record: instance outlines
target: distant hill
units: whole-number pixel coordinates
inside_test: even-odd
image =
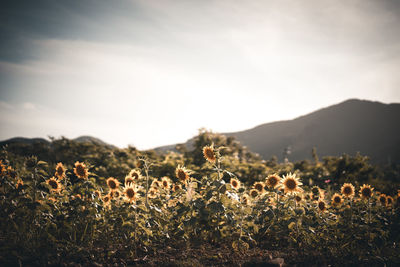
[[[34,138],[14,137],[16,138],[7,139],[9,140],[0,141],[0,148],[6,145],[14,144],[29,145],[39,144],[41,143],[47,145],[51,145],[50,141],[43,138]],[[90,136],[81,136],[71,140],[75,141],[79,143],[91,143],[104,146],[111,148],[115,148],[116,147],[105,142],[100,139]]]
[[[289,160],[294,161],[311,158],[312,147],[316,147],[319,156],[338,156],[344,153],[352,155],[359,152],[370,157],[373,162],[385,163],[389,161],[400,162],[400,104],[387,104],[362,100],[353,99],[324,108],[292,120],[274,122],[263,124],[251,129],[238,132],[224,133],[228,136],[233,136],[252,151],[260,154],[264,159],[268,159],[275,155],[282,161],[284,150],[289,147],[291,152],[288,156]],[[174,145],[157,148],[156,150],[166,150],[173,149]],[[190,139],[186,144],[190,148],[194,139]]]

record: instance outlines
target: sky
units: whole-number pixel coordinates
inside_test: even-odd
[[[16,136],[31,137],[63,136],[74,138],[83,135],[91,135],[120,147],[132,145],[142,149],[183,142],[195,135],[201,127],[217,132],[230,132],[248,129],[267,122],[292,119],[330,105],[354,98],[391,103],[400,103],[400,0],[351,0],[347,1],[313,0],[302,1],[282,0],[247,1],[237,0],[159,0],[114,0],[45,0],[27,1],[3,0],[0,9],[0,133],[0,141]]]

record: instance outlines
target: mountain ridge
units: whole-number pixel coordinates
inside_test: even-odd
[[[376,101],[349,99],[339,103],[325,107],[293,119],[264,123],[243,131],[222,133],[227,136],[233,136],[252,151],[261,155],[265,160],[275,156],[283,160],[285,149],[290,148],[291,154],[287,155],[289,159],[294,161],[311,158],[311,152],[314,146],[320,156],[339,156],[344,153],[351,154],[360,153],[371,157],[372,162],[386,162],[391,161],[400,162],[400,127],[398,122],[400,117],[400,103],[394,103],[386,104]],[[174,149],[174,145],[155,148],[162,151]],[[190,148],[193,142],[193,138],[184,143]]]

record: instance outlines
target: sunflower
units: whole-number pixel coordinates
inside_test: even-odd
[[[291,173],[283,177],[283,179],[282,183],[284,190],[285,195],[287,193],[292,194],[296,192],[303,192],[303,190],[298,186],[302,184],[296,176],[295,174],[291,174]]]
[[[117,190],[120,184],[118,180],[112,177],[109,177],[106,181],[107,185],[110,189],[112,191]]]
[[[274,189],[278,187],[279,187],[281,179],[277,174],[272,174],[274,175],[269,175],[266,179],[266,184],[269,188]]]
[[[233,189],[234,188],[236,190],[238,190],[240,187],[240,181],[238,179],[232,178],[231,177],[230,183]]]
[[[128,177],[132,178],[134,181],[139,180],[143,177],[142,176],[140,173],[140,170],[134,169],[133,170],[132,169],[128,175]]]
[[[23,180],[22,179],[18,179],[16,185],[16,189],[18,189],[22,186],[24,185]]]
[[[157,189],[161,187],[161,184],[159,180],[155,179],[154,179],[151,184],[151,188],[157,188]]]
[[[120,191],[118,190],[111,190],[109,193],[109,194],[112,200],[113,199],[118,199],[121,195]]]
[[[372,197],[374,188],[373,189],[370,185],[366,184],[362,184],[364,185],[360,188],[360,196],[365,199],[368,199]]]
[[[125,186],[126,186],[130,184],[134,184],[135,182],[133,178],[129,176],[126,176],[125,179],[125,184],[124,182]]]
[[[125,196],[126,201],[130,202],[136,201],[137,195],[137,188],[132,184],[129,185],[124,187],[124,191],[123,192]]]
[[[58,192],[62,191],[61,190],[61,185],[55,177],[53,177],[49,179],[45,182],[50,186],[51,191]]]
[[[102,198],[102,199],[105,205],[109,205],[109,204],[111,200],[111,196],[108,194],[106,195]]]
[[[167,201],[167,206],[170,207],[175,207],[177,205],[178,201],[178,199],[174,198],[176,199],[169,199],[168,203]]]
[[[174,184],[173,187],[173,191],[175,192],[181,190],[182,190],[182,185],[178,184]]]
[[[382,206],[387,206],[388,202],[387,197],[385,194],[380,194],[379,198],[378,199]]]
[[[170,180],[169,178],[165,176],[166,177],[162,177],[161,182],[163,188],[169,190],[171,185]]]
[[[318,201],[317,208],[318,206],[318,211],[321,212],[325,212],[327,208],[326,205],[326,203],[322,200],[321,199]]]
[[[66,169],[62,163],[60,161],[59,164],[58,162],[56,166],[55,170],[56,168],[55,175],[57,178],[61,180],[61,179],[65,178],[65,173]]]
[[[297,204],[298,202],[298,204],[303,200],[303,196],[302,195],[298,193],[298,194],[295,195],[295,200]]]
[[[260,194],[263,194],[264,192],[264,184],[261,182],[256,182],[253,186],[253,188],[257,190]]]
[[[250,191],[250,195],[252,198],[256,198],[259,194],[259,191],[255,189],[251,189]]]
[[[213,145],[209,146],[205,146],[203,149],[203,154],[205,159],[211,163],[215,163],[216,161],[216,157]]]
[[[158,192],[160,191],[156,190],[158,189],[152,188],[148,191],[148,197],[152,199],[156,198],[158,196]]]
[[[245,205],[248,205],[250,201],[250,198],[248,194],[243,194],[240,199],[241,203]]]
[[[355,196],[355,190],[354,186],[350,183],[344,183],[342,187],[341,186],[341,191],[342,195],[348,198],[351,198]]]
[[[184,167],[181,167],[179,164],[175,171],[176,176],[181,182],[186,184],[189,179],[189,176],[191,172]]]
[[[331,205],[335,207],[337,207],[341,206],[341,205],[343,202],[342,196],[340,194],[336,193],[332,196],[331,201]]]
[[[77,177],[81,179],[87,179],[88,177],[88,172],[86,168],[86,166],[82,161],[82,163],[78,161],[75,164],[74,172]]]
[[[392,205],[394,201],[392,197],[391,196],[387,196],[387,204],[388,206],[392,206]]]
[[[94,193],[95,196],[99,198],[101,198],[101,192],[99,190],[95,190]]]

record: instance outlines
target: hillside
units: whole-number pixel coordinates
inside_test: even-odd
[[[263,124],[251,129],[238,132],[224,133],[228,136],[233,136],[252,151],[260,154],[264,159],[268,159],[275,155],[282,161],[284,148],[290,147],[291,153],[288,157],[292,161],[311,158],[312,147],[316,147],[319,156],[338,156],[344,153],[352,155],[359,153],[370,156],[372,161],[384,163],[390,162],[400,162],[400,104],[387,104],[362,100],[352,99],[341,103],[324,108],[292,120],[274,122]],[[158,151],[171,149],[175,146],[158,147]],[[185,144],[191,148],[192,139]]]

